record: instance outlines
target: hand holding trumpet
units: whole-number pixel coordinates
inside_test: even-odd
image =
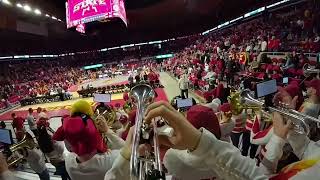
[[[289,120],[285,121],[281,115],[279,113],[275,112],[272,116],[273,121],[274,133],[279,137],[283,139],[286,139],[289,132],[289,131],[293,129],[293,123]]]
[[[162,117],[168,124],[170,126],[174,129],[174,133],[172,137],[163,136],[159,136],[159,143],[175,149],[185,150],[186,149],[193,150],[197,148],[201,136],[201,132],[195,128],[188,122],[184,116],[179,113],[168,103],[163,101],[159,101],[149,105],[146,111],[145,116],[145,123],[150,124],[153,119],[157,117]]]

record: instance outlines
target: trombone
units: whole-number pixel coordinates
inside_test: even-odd
[[[294,126],[295,133],[296,132],[300,134],[304,134],[308,135],[310,132],[310,128],[308,124],[308,121],[313,121],[319,123],[320,121],[320,120],[311,116],[304,114],[292,109],[290,109],[284,106],[276,107],[266,107],[264,108],[268,111],[263,110],[263,106],[265,106],[264,102],[262,102],[254,98],[250,90],[246,89],[247,90],[243,90],[240,94],[240,104],[250,104],[261,108],[262,113],[267,115],[268,118],[271,119],[271,113],[273,112],[277,112],[282,115],[286,118],[291,120]]]
[[[139,84],[131,89],[130,96],[135,104],[137,109],[136,114],[135,125],[135,129],[133,135],[133,143],[130,161],[130,176],[131,180],[150,180],[155,179],[160,180],[165,180],[165,174],[162,168],[160,157],[160,151],[158,139],[157,125],[154,119],[152,123],[153,128],[143,122],[144,121],[143,117],[145,113],[147,107],[150,103],[154,101],[155,93],[151,86],[144,84]],[[153,152],[147,150],[144,156],[139,154],[139,145],[147,141],[147,142],[151,140],[152,137],[153,148]]]

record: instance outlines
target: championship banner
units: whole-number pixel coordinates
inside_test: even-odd
[[[124,0],[68,0],[68,2],[66,2],[66,16],[67,28],[69,28],[77,26],[81,24],[83,24],[95,21],[100,21],[111,18],[120,18],[127,25],[126,13],[124,4]]]

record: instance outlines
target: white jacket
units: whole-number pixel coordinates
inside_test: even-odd
[[[94,155],[90,160],[80,163],[77,162],[77,155],[74,153],[70,153],[65,157],[66,169],[71,179],[78,180],[86,180],[90,179],[99,180],[103,180],[105,175],[113,166],[117,159],[120,155],[119,151],[115,150],[112,150],[114,151]]]
[[[169,149],[166,153],[164,157],[164,165],[168,170],[170,174],[179,179],[186,180],[195,180],[215,177],[220,179],[233,180],[237,179],[250,180],[250,179],[261,180],[268,179],[268,177],[264,175],[263,171],[255,165],[255,161],[249,158],[242,156],[239,150],[231,144],[229,143],[218,140],[215,136],[208,131],[202,128],[202,134],[198,148],[194,151],[190,153],[185,150],[179,150]]]
[[[292,147],[295,154],[300,160],[304,160],[315,159],[320,158],[320,141],[316,142],[312,141],[305,135],[300,134],[293,132],[288,135],[288,142]],[[282,156],[283,152],[283,147],[287,142],[275,135],[273,135],[270,140],[266,147],[267,150],[265,158],[262,162],[264,170],[267,175],[267,173],[271,174],[275,171],[278,162]],[[318,163],[311,167],[300,172],[296,175],[289,179],[296,180],[315,179],[319,179],[320,175],[320,160]]]

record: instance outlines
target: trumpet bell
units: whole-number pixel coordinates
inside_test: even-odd
[[[157,131],[155,121],[153,121],[153,129],[143,122],[143,117],[145,112],[148,105],[154,101],[155,97],[155,93],[152,87],[148,85],[144,84],[139,84],[132,88],[131,93],[130,91],[130,96],[137,109],[136,112],[135,128],[133,134],[133,140],[132,151],[130,161],[130,176],[131,180],[142,180],[161,179],[165,179],[165,175],[162,170],[162,166],[160,160],[160,153],[158,139]],[[151,138],[153,138],[153,148],[154,148],[153,152],[145,152],[144,156],[139,155],[139,146],[142,140],[143,142],[150,141]],[[153,135],[149,134],[153,132]]]
[[[259,106],[263,106],[264,104],[264,103],[254,98],[254,96],[252,92],[253,91],[251,91],[247,89],[246,89],[240,92],[242,93],[240,93],[241,99],[241,103],[246,103]]]

